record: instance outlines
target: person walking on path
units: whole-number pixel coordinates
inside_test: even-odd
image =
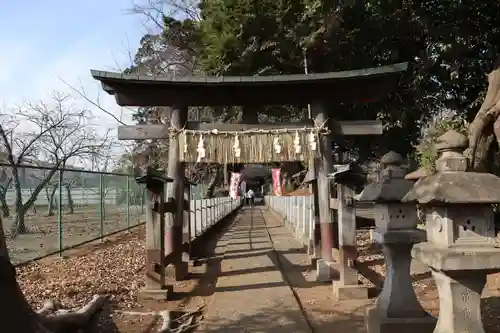
[[[247,196],[247,200],[249,205],[253,207],[254,205],[254,193],[252,189],[249,189],[246,196]]]

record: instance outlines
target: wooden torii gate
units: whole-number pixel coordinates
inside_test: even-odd
[[[370,120],[346,121],[335,121],[335,113],[326,110],[325,104],[370,102],[378,100],[395,90],[402,74],[407,68],[407,62],[393,65],[367,69],[328,73],[267,76],[179,77],[144,76],[91,70],[92,77],[101,82],[104,91],[115,96],[118,105],[143,107],[166,106],[171,107],[170,124],[122,126],[118,128],[118,139],[124,140],[169,139],[169,159],[167,176],[173,180],[167,187],[167,200],[182,202],[184,183],[184,162],[206,162],[227,164],[248,163],[267,163],[285,161],[315,161],[317,172],[319,219],[321,234],[321,254],[322,260],[318,260],[318,271],[328,271],[333,263],[332,250],[334,241],[337,237],[330,218],[330,189],[328,175],[333,171],[332,142],[335,136],[378,135],[382,134],[382,123]],[[187,263],[181,260],[182,214],[167,213],[167,220],[159,219],[155,223],[164,223],[165,227],[151,228],[156,234],[146,236],[157,241],[148,243],[148,251],[166,254],[175,253],[177,258],[173,261],[177,279],[182,279],[187,271]],[[253,119],[253,124],[222,124],[187,121],[189,106],[242,106],[244,119]],[[304,122],[283,124],[256,124],[256,107],[268,105],[292,105],[304,106],[310,104],[313,118]],[[165,287],[164,283],[147,277],[147,288],[152,294]],[[150,262],[154,259],[148,257],[148,267],[155,264],[156,269],[161,271],[165,269],[161,264]],[[164,236],[162,230],[165,230],[165,242],[160,241]],[[297,141],[302,148],[297,149]]]

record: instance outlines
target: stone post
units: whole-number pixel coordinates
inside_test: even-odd
[[[423,309],[414,292],[410,273],[411,257],[411,250],[414,244],[425,241],[425,232],[416,228],[418,222],[415,204],[402,203],[401,200],[407,192],[411,190],[414,182],[404,179],[405,171],[401,166],[404,162],[402,156],[394,152],[390,152],[382,157],[381,162],[383,169],[380,173],[377,183],[369,184],[356,199],[360,201],[374,202],[375,220],[376,228],[373,234],[374,241],[382,245],[386,267],[386,274],[383,288],[377,299],[374,307],[367,308],[365,319],[366,326],[368,333],[403,332],[428,333],[432,332],[437,321]]]
[[[500,178],[488,173],[467,172],[468,162],[462,153],[468,145],[467,138],[461,134],[454,131],[448,131],[439,138],[439,143],[435,146],[440,156],[436,162],[436,173],[418,180],[411,191],[403,198],[403,202],[419,203],[424,208],[427,242],[415,245],[412,251],[412,256],[430,267],[438,289],[440,300],[439,316],[434,333],[485,333],[481,319],[480,300],[488,273],[499,271],[500,265],[500,249],[495,248],[495,237],[492,204],[500,202]]]

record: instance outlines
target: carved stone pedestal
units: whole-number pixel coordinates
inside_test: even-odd
[[[485,333],[482,323],[480,304],[482,291],[486,283],[487,274],[483,271],[472,271],[466,272],[462,271],[456,272],[451,272],[433,271],[432,275],[436,283],[440,299],[440,305],[439,320],[433,333],[457,333],[461,332],[480,333]]]
[[[393,230],[383,233],[375,231],[373,234],[375,242],[382,244],[386,265],[386,276],[383,288],[377,299],[375,307],[367,309],[365,318],[366,328],[369,333],[411,332],[420,333],[431,333],[436,325],[436,319],[431,316],[423,309],[414,292],[410,272],[410,268],[412,259],[411,255],[411,251],[413,244],[425,240],[425,232],[421,230]]]

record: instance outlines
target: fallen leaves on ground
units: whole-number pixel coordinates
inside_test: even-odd
[[[145,240],[136,233],[116,243],[108,244],[86,255],[72,257],[65,259],[37,262],[17,268],[18,281],[28,301],[34,309],[40,308],[46,300],[58,300],[64,308],[72,308],[81,307],[91,300],[93,295],[98,294],[108,295],[111,302],[118,308],[130,308],[138,306],[136,298],[137,291],[143,285],[144,277],[144,269],[146,260],[145,253]]]

